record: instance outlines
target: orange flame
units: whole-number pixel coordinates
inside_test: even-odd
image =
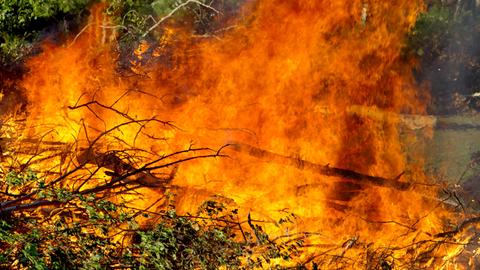
[[[138,130],[124,129],[117,133],[124,141],[145,147],[157,154],[167,153],[193,143],[203,146],[216,147],[232,142],[253,146],[292,161],[301,160],[392,179],[406,171],[399,182],[422,183],[426,181],[421,169],[421,156],[415,156],[417,162],[408,162],[404,143],[413,137],[401,133],[406,116],[425,114],[424,103],[411,75],[412,62],[402,58],[403,39],[423,7],[418,1],[364,1],[270,0],[256,3],[251,14],[217,39],[196,39],[177,29],[167,28],[160,47],[154,49],[150,65],[142,65],[143,54],[151,48],[145,43],[141,44],[132,63],[135,76],[120,76],[116,70],[117,57],[107,40],[114,34],[111,30],[99,27],[102,23],[101,8],[96,9],[92,20],[81,35],[62,46],[45,44],[43,52],[28,62],[29,72],[22,82],[29,99],[29,120],[36,132],[55,126],[54,140],[68,142],[89,136],[125,121],[119,114],[97,107],[94,111],[69,110],[69,106],[94,100],[140,119],[154,117],[172,122],[181,129],[160,129],[154,126],[142,127],[167,142],[139,136]],[[271,156],[256,157],[245,151],[230,151],[230,159],[205,160],[181,165],[174,181],[181,189],[177,207],[186,211],[195,208],[203,200],[215,194],[230,198],[244,211],[263,218],[278,219],[285,209],[300,216],[292,230],[317,232],[321,235],[315,244],[319,247],[342,243],[355,239],[366,245],[373,241],[377,246],[401,245],[422,239],[441,230],[445,213],[434,199],[436,191],[421,189],[415,186],[406,191],[355,182],[346,178],[327,176],[284,162],[275,162]],[[82,123],[86,124],[91,134],[83,134]],[[420,232],[412,236],[406,233],[413,230]]]

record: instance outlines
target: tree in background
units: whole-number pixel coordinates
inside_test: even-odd
[[[215,1],[197,0],[105,0],[107,7],[105,11],[115,24],[113,27],[117,29],[119,33],[118,40],[122,50],[130,52],[137,45],[140,40],[157,35],[162,33],[153,30],[161,30],[158,26],[167,19],[172,20],[176,23],[191,28],[193,34],[204,34],[214,30],[224,20],[232,16],[239,10],[242,0],[219,0]],[[66,1],[54,0],[30,1],[12,0],[0,0],[0,62],[5,66],[22,60],[23,57],[35,51],[35,44],[46,37],[60,39],[78,32],[89,12],[89,7],[99,1],[87,0],[72,0]]]
[[[419,16],[415,26],[408,36],[407,50],[420,59],[420,67],[416,72],[418,81],[430,83],[432,94],[432,103],[429,108],[431,114],[447,114],[480,110],[480,104],[478,100],[480,96],[480,8],[475,1],[436,1],[430,1],[428,10]]]
[[[4,64],[7,63],[18,61],[32,50],[32,43],[47,35],[49,30],[54,30],[66,33],[71,31],[75,31],[86,13],[86,9],[90,1],[88,0],[76,0],[64,1],[52,0],[32,1],[10,0],[0,0],[0,31],[1,35],[0,46],[0,59]]]

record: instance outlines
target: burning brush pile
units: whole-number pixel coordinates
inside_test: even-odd
[[[24,75],[8,84],[22,96],[2,117],[0,129],[1,162],[0,201],[0,265],[5,268],[66,269],[156,269],[246,269],[269,268],[318,269],[473,269],[478,266],[478,213],[457,188],[425,173],[425,153],[418,143],[431,137],[435,119],[427,114],[428,89],[417,84],[411,73],[417,61],[404,54],[405,37],[424,8],[420,1],[313,1],[260,0],[244,3],[234,17],[221,19],[205,33],[193,35],[191,29],[173,19],[174,14],[191,5],[220,17],[225,10],[198,0],[180,3],[164,17],[154,19],[144,35],[156,34],[139,42],[134,52],[126,56],[118,46],[119,31],[126,30],[108,18],[103,4],[94,5],[84,27],[64,42],[44,41],[40,52],[26,60]]]

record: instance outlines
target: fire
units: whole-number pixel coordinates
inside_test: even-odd
[[[438,190],[420,185],[429,181],[423,173],[421,153],[405,153],[406,142],[415,138],[408,130],[408,117],[425,115],[425,95],[415,84],[411,71],[414,62],[402,58],[403,39],[423,7],[418,1],[371,1],[261,0],[246,8],[250,14],[216,38],[197,39],[172,26],[168,26],[157,49],[143,42],[132,57],[132,75],[117,73],[117,56],[110,41],[116,37],[113,29],[102,27],[104,20],[101,7],[95,10],[84,31],[64,44],[45,43],[43,52],[28,62],[29,72],[21,82],[29,101],[26,137],[51,131],[44,137],[55,142],[78,143],[79,148],[100,133],[128,120],[127,115],[140,119],[156,119],[169,122],[177,128],[158,122],[122,128],[113,133],[133,148],[138,145],[149,148],[151,156],[165,154],[191,145],[217,148],[228,143],[237,146],[224,148],[230,158],[207,159],[179,165],[172,184],[178,187],[177,208],[184,211],[195,209],[202,201],[214,195],[227,198],[244,213],[263,220],[277,220],[290,211],[298,217],[294,224],[268,228],[275,233],[311,232],[318,235],[311,240],[309,254],[323,254],[354,258],[366,250],[405,246],[428,238],[444,229],[444,220],[449,214],[435,198]],[[324,175],[314,168],[340,168],[363,175],[382,177],[387,184],[383,185],[339,175]],[[415,252],[399,248],[391,257],[413,258]],[[107,151],[121,146],[107,140],[100,145]],[[154,190],[144,190],[149,201],[159,196]],[[351,264],[359,268],[366,258]],[[394,188],[393,182],[408,188]],[[90,102],[88,108],[78,106]],[[442,250],[444,256],[451,251]]]

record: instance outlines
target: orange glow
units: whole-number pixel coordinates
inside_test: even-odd
[[[28,62],[29,71],[22,83],[29,101],[28,116],[29,134],[42,134],[53,128],[57,131],[46,136],[49,140],[72,143],[79,139],[79,147],[99,133],[125,121],[124,117],[94,104],[88,108],[72,110],[67,107],[94,101],[108,105],[137,119],[154,118],[174,123],[178,130],[154,123],[139,127],[128,126],[114,133],[128,144],[148,149],[153,156],[183,149],[193,142],[196,146],[216,148],[229,143],[238,143],[267,151],[273,155],[256,156],[246,151],[226,148],[230,158],[209,159],[181,164],[172,184],[178,187],[177,208],[182,211],[190,211],[213,195],[229,198],[244,216],[250,212],[256,219],[277,220],[290,211],[299,216],[294,225],[266,227],[273,234],[303,231],[320,233],[310,240],[309,254],[326,252],[354,259],[362,251],[391,246],[407,246],[413,242],[427,239],[445,229],[444,221],[449,214],[435,198],[438,190],[414,184],[406,190],[384,187],[344,178],[326,176],[294,163],[299,160],[391,179],[405,172],[398,180],[403,183],[424,183],[429,181],[422,172],[422,155],[417,152],[408,162],[404,143],[415,138],[407,132],[401,138],[401,131],[409,128],[405,119],[412,115],[425,115],[424,101],[415,85],[411,72],[413,61],[402,59],[402,48],[405,36],[423,7],[420,1],[341,0],[335,1],[301,0],[261,0],[250,7],[251,13],[218,38],[199,39],[173,27],[167,28],[158,48],[143,42],[131,57],[131,74],[118,74],[116,55],[109,40],[115,37],[113,30],[100,27],[103,21],[101,8],[94,9],[88,28],[79,36],[62,45],[47,43],[43,46],[43,52]],[[394,252],[394,257],[407,259],[414,255],[404,249]],[[330,249],[348,242],[356,239],[352,250]],[[104,151],[120,147],[117,143],[105,141],[102,145]],[[159,193],[145,189],[146,200],[155,200]],[[366,258],[350,263],[356,267],[364,267]],[[149,133],[166,140],[159,140],[143,135]],[[443,250],[445,255],[452,251]]]

